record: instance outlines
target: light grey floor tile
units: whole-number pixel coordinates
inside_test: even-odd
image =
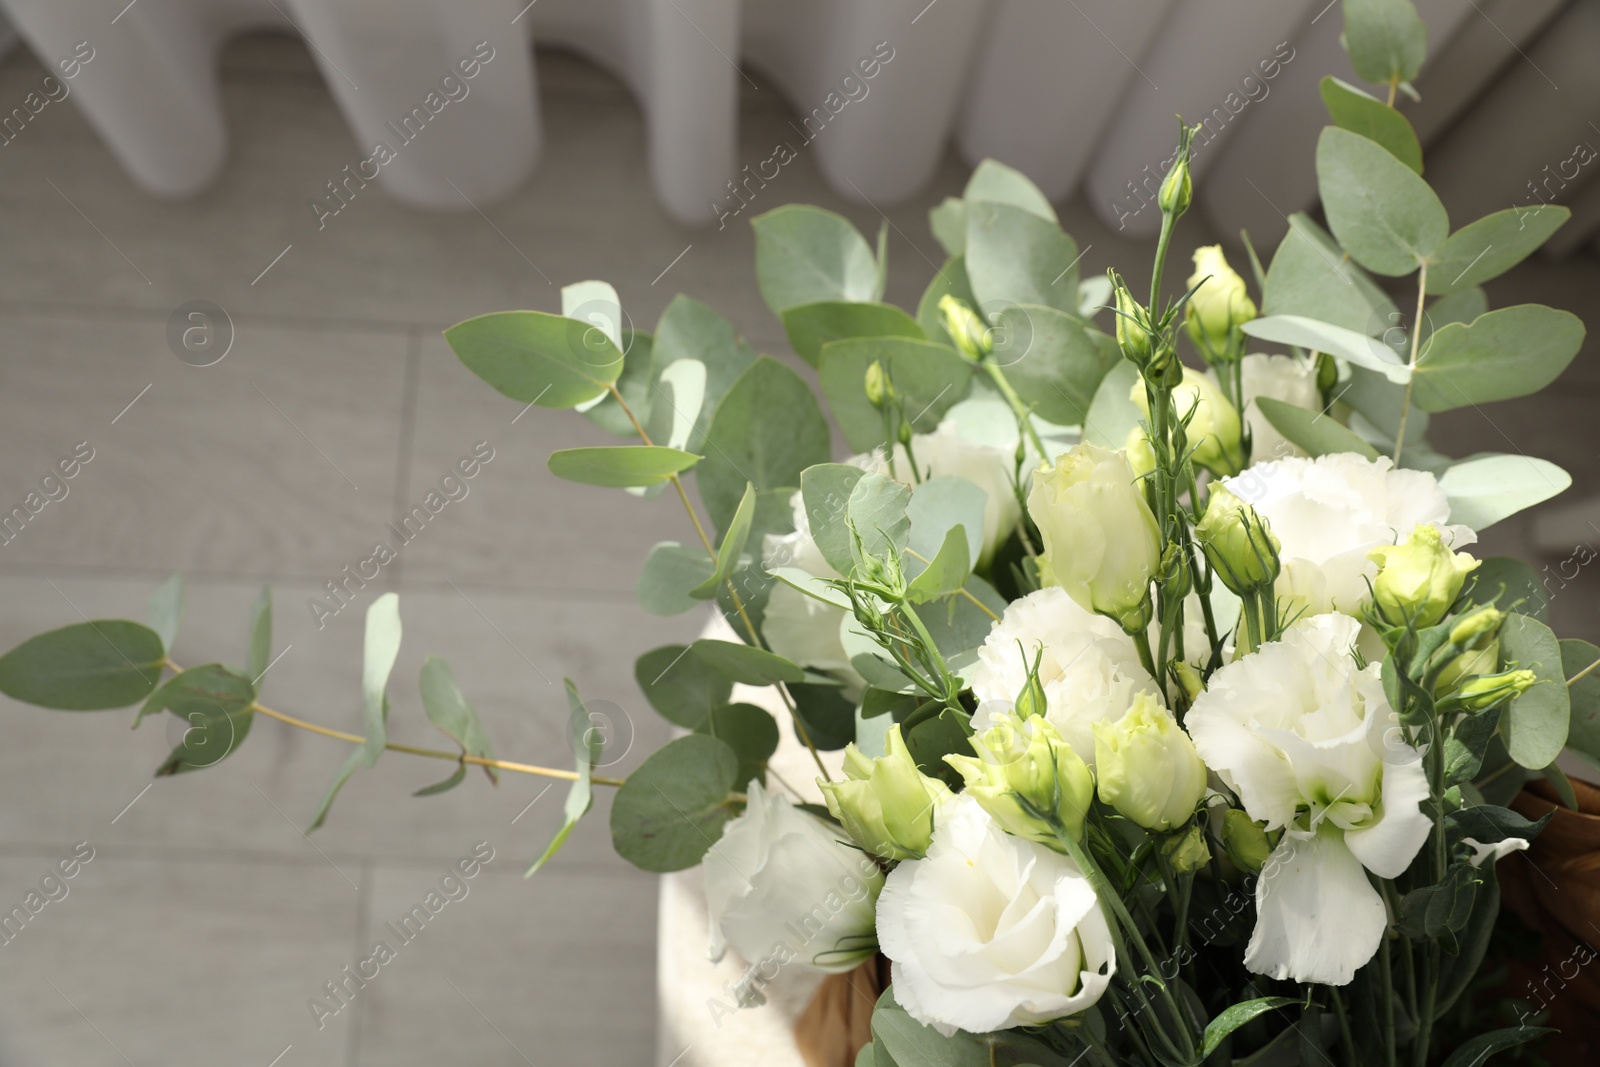
[[[345,1062],[341,1039],[331,1025],[319,1035],[305,1002],[351,958],[357,943],[359,898],[350,886],[321,879],[304,863],[225,862],[212,859],[138,858],[119,853],[114,843],[118,828],[102,824],[80,836],[63,837],[48,849],[0,858],[0,898],[6,909],[23,906],[29,892],[54,894],[0,950],[0,988],[7,1042],[18,1064],[72,1064],[85,1066],[267,1064],[289,1045],[295,1046],[282,1062],[330,1067]],[[70,878],[39,884],[84,841],[93,857]]]
[[[40,316],[6,318],[6,356],[0,370],[0,518],[9,517],[0,565],[45,564],[316,576],[336,572],[380,532],[393,507],[408,347],[403,334],[377,335],[330,328],[311,331],[251,321],[238,323],[231,351],[215,365],[200,367],[181,362],[168,348],[165,323],[157,319]],[[48,477],[80,447],[90,459],[70,481]]]
[[[444,904],[411,942],[404,945],[385,925],[401,918],[437,886],[444,869],[376,867],[365,941],[387,940],[397,956],[361,994],[362,1065],[424,1065],[466,1063],[517,1065],[642,1064],[650,1062],[655,1040],[655,878],[641,876],[622,880],[545,871],[526,882],[508,869],[514,864],[490,837],[497,858],[470,883],[463,898]],[[473,845],[463,841],[463,857]]]

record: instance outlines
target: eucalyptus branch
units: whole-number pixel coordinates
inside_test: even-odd
[[[1416,310],[1412,326],[1411,347],[1407,365],[1414,369],[1418,356],[1420,343],[1426,291],[1428,265],[1425,259],[1421,264],[1419,275]],[[1403,449],[1412,394],[1414,374],[1407,377],[1404,388],[1403,401],[1396,437],[1394,455],[1394,463],[1398,468]],[[1393,86],[1391,85],[1391,103],[1393,96]]]

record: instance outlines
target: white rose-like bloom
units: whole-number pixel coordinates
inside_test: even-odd
[[[748,786],[746,811],[727,824],[704,860],[704,880],[711,930],[711,958],[717,961],[730,944],[747,962],[775,961],[822,973],[845,973],[874,954],[874,903],[883,885],[883,875],[871,858],[842,840],[845,832],[791,804],[787,799],[768,795],[755,779]]]
[[[1470,527],[1448,524],[1450,502],[1431,473],[1395,467],[1387,456],[1372,461],[1353,453],[1333,453],[1313,459],[1287,458],[1255,466],[1222,483],[1266,520],[1279,541],[1282,568],[1275,590],[1287,609],[1308,615],[1331,611],[1358,616],[1370,597],[1369,583],[1379,568],[1367,555],[1374,548],[1406,541],[1418,524],[1436,525],[1446,543],[1457,550],[1476,541],[1476,534]]]
[[[1387,921],[1384,903],[1366,873],[1393,879],[1405,871],[1431,831],[1431,822],[1420,806],[1430,793],[1420,754],[1400,739],[1397,716],[1384,696],[1379,662],[1358,670],[1350,654],[1361,625],[1348,615],[1326,614],[1298,620],[1281,638],[1216,671],[1184,720],[1202,760],[1237,793],[1249,817],[1284,835],[1256,879],[1257,921],[1243,961],[1250,970],[1282,980],[1343,985],[1378,951]]]
[[[941,806],[927,858],[901,863],[888,877],[878,906],[878,936],[883,951],[892,961],[892,981],[898,1001],[912,1017],[950,1037],[958,1028],[973,1034],[1043,1023],[1088,1009],[1103,995],[1117,966],[1109,929],[1093,888],[1073,861],[1041,845],[1004,833],[973,799],[960,794]]]
[[[1281,434],[1266,418],[1255,401],[1263,397],[1284,402],[1307,410],[1316,411],[1321,409],[1321,393],[1317,384],[1317,366],[1315,362],[1292,356],[1256,354],[1244,355],[1241,364],[1242,387],[1245,400],[1244,416],[1252,436],[1252,465],[1288,457],[1304,457],[1305,453]],[[1215,380],[1215,372],[1206,372]]]
[[[992,701],[1010,704],[1018,696],[1027,679],[1029,667],[1042,646],[1039,675],[1048,703],[1046,716],[1085,764],[1095,765],[1094,723],[1119,720],[1140,691],[1162,699],[1158,687],[1143,667],[1132,639],[1113,620],[1087,611],[1062,589],[1051,585],[1010,603],[980,648],[969,683],[980,705]]]

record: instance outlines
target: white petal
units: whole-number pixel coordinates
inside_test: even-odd
[[[1395,879],[1406,870],[1429,835],[1433,821],[1422,811],[1421,804],[1430,794],[1425,770],[1420,759],[1404,763],[1386,763],[1383,770],[1382,815],[1373,826],[1344,832],[1345,844],[1361,863],[1374,874],[1382,878]]]
[[[1473,856],[1468,860],[1473,867],[1480,867],[1486,859],[1492,864],[1514,851],[1526,850],[1530,843],[1524,838],[1509,837],[1492,844],[1484,844],[1471,837],[1464,837],[1463,842],[1473,849]]]
[[[1263,868],[1256,887],[1257,921],[1243,962],[1249,970],[1281,980],[1337,985],[1349,984],[1357,970],[1377,953],[1387,922],[1385,905],[1337,828],[1326,826],[1315,834],[1289,830]]]

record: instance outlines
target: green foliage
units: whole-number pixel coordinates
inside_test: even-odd
[[[1450,293],[1479,285],[1502,274],[1522,261],[1545,242],[1570,216],[1570,209],[1555,205],[1540,205],[1523,208],[1507,208],[1484,217],[1451,234],[1431,260],[1426,292],[1432,295]]]
[[[153,593],[149,600],[149,615],[151,628],[159,635],[163,648],[170,652],[177,633],[183,610],[184,587],[181,575],[174,574]]]
[[[842,524],[836,519],[827,539],[831,542],[842,532],[847,566],[835,568],[848,574],[860,558],[890,556],[898,558],[905,548],[911,525],[905,511],[911,498],[911,490],[903,483],[890,477],[869,472],[864,474],[851,489]]]
[[[757,494],[753,485],[747,484],[745,492],[738,505],[718,548],[714,568],[710,576],[691,590],[690,595],[697,599],[710,599],[716,596],[719,588],[738,566],[741,553],[750,535],[755,514]]]
[[[674,616],[694,608],[704,599],[694,594],[714,575],[714,564],[700,545],[686,545],[675,542],[663,542],[652,546],[636,587],[637,598],[645,611],[658,616]]]
[[[914,488],[905,512],[911,523],[907,546],[929,562],[945,551],[951,530],[959,528],[963,530],[962,546],[970,563],[955,586],[959,588],[984,545],[987,494],[970,480],[950,475],[943,475],[925,481]],[[906,565],[907,574],[918,575],[924,564],[911,558]]]
[[[1108,370],[1121,361],[1120,352],[1103,349],[1076,315],[1041,305],[1016,304],[996,312],[993,325],[995,341],[992,358],[1012,385],[1040,417],[1060,425],[1083,425],[1097,391]]]
[[[971,571],[971,563],[965,527],[958,524],[949,528],[941,545],[927,566],[907,587],[907,597],[913,605],[927,603],[960,591]]]
[[[771,358],[761,356],[742,374],[718,404],[709,427],[704,459],[698,466],[696,480],[707,510],[719,530],[727,528],[749,483],[760,490],[799,486],[801,470],[830,458],[830,433],[825,419],[810,389],[794,372]]]
[[[991,201],[968,201],[964,262],[971,286],[980,306],[986,309],[1012,304],[1046,305],[1073,315],[1077,309],[1079,251],[1075,242],[1054,222],[1023,208]]]
[[[747,703],[731,703],[715,709],[695,727],[695,732],[722,740],[734,751],[739,761],[735,782],[741,789],[752,780],[758,780],[765,784],[767,762],[776,750],[779,740],[779,728],[773,716],[763,708]]]
[[[801,682],[805,677],[804,669],[767,650],[748,645],[713,639],[698,639],[690,645],[692,655],[726,678],[738,683],[755,686],[764,686],[784,682]]]
[[[1417,941],[1443,940],[1452,954],[1460,948],[1455,938],[1466,926],[1471,916],[1477,894],[1484,881],[1479,869],[1463,862],[1452,865],[1440,882],[1416,888],[1402,897],[1396,927],[1403,934]]]
[[[830,342],[843,339],[865,337],[901,337],[919,340],[926,340],[923,328],[900,308],[888,304],[827,301],[784,309],[780,316],[790,343],[796,354],[813,366],[818,366],[822,347]]]
[[[1510,703],[1503,714],[1501,730],[1509,753],[1519,765],[1532,769],[1540,769],[1552,763],[1566,744],[1570,717],[1570,700],[1562,665],[1562,652],[1556,636],[1545,624],[1528,616],[1514,614],[1507,617],[1500,631],[1502,658],[1506,664],[1532,670],[1539,682]]]
[[[551,472],[566,480],[597,486],[618,488],[646,486],[669,481],[673,475],[683,472],[701,461],[699,456],[670,447],[637,445],[589,447],[558,450],[549,455],[548,466]]]
[[[1518,1026],[1501,1029],[1475,1036],[1462,1043],[1443,1063],[1440,1067],[1480,1067],[1496,1052],[1532,1041],[1554,1032],[1552,1028],[1519,1024]]]
[[[1268,397],[1258,397],[1256,403],[1263,415],[1283,436],[1313,457],[1338,452],[1354,452],[1370,459],[1377,459],[1377,451],[1345,426],[1326,414],[1312,411]]]
[[[1408,119],[1397,110],[1360,89],[1332,76],[1325,76],[1320,83],[1321,96],[1334,124],[1341,128],[1361,135],[1379,144],[1414,172],[1421,174],[1423,170],[1422,149],[1416,134]]]
[[[1399,309],[1365,272],[1349,258],[1328,233],[1305,215],[1297,213],[1289,218],[1289,228],[1272,259],[1263,289],[1263,313],[1269,316],[1296,316],[1315,319],[1359,333],[1375,336],[1401,320]]]
[[[876,258],[867,242],[848,220],[833,212],[806,205],[786,205],[752,219],[756,242],[756,273],[763,299],[776,315],[797,306],[827,301],[874,302],[881,297]]]
[[[685,869],[698,863],[721,834],[723,825],[739,811],[732,797],[739,765],[738,755],[727,743],[715,737],[694,734],[676,739],[650,755],[618,789],[612,808],[610,823],[614,847],[621,857],[643,870],[662,873]]]
[[[823,557],[837,573],[848,574],[854,561],[849,531],[843,523],[854,488],[867,473],[860,468],[847,464],[822,463],[808,468],[801,474],[800,484],[803,504],[814,541]]]
[[[1412,398],[1420,409],[1434,413],[1537,393],[1556,379],[1580,350],[1585,333],[1582,321],[1570,313],[1531,303],[1488,312],[1469,324],[1451,323],[1435,330],[1416,360]]]
[[[1142,423],[1143,417],[1139,409],[1130,398],[1131,391],[1139,379],[1139,372],[1131,362],[1124,360],[1112,366],[1097,389],[1084,423],[1084,440],[1101,447],[1119,449],[1124,448],[1130,432]]]
[[[248,646],[247,668],[249,677],[257,683],[270,664],[272,643],[272,604],[270,588],[264,585],[252,607]]]
[[[1449,499],[1451,521],[1481,531],[1508,517],[1558,494],[1570,486],[1571,478],[1566,471],[1548,461],[1520,454],[1482,454],[1451,464],[1439,478],[1439,485]]]
[[[398,654],[402,631],[396,593],[386,593],[373,602],[367,611],[364,641],[362,676],[363,719],[365,732],[365,742],[351,751],[328,787],[308,829],[313,832],[322,825],[336,797],[356,769],[361,766],[373,767],[386,747],[389,701],[386,691],[387,682]]]
[[[696,359],[680,359],[664,367],[654,384],[650,414],[644,424],[646,433],[653,444],[683,451],[694,436],[705,406],[707,383],[707,369],[705,364]]]
[[[560,850],[581,818],[592,806],[592,769],[602,755],[604,734],[594,723],[579,697],[575,684],[569,679],[563,679],[569,710],[568,735],[573,744],[577,777],[570,786],[564,808],[564,822],[546,849],[526,871],[524,877],[531,877]]]
[[[855,740],[855,703],[844,696],[839,687],[823,684],[803,683],[790,685],[788,689],[795,706],[795,716],[806,727],[806,735],[819,751],[831,751],[841,749]]]
[[[1480,565],[1469,577],[1463,591],[1463,596],[1469,604],[1495,603],[1502,610],[1528,615],[1542,622],[1548,622],[1548,594],[1531,567],[1523,561],[1509,557],[1488,557],[1480,560]]]
[[[970,282],[967,276],[964,259],[958,256],[948,260],[938,269],[925,290],[917,305],[916,320],[928,339],[947,345],[954,344],[943,324],[943,317],[938,308],[939,301],[945,295],[952,295],[970,307],[977,307],[977,298],[972,292]]]
[[[1320,194],[1331,231],[1341,245],[1359,264],[1378,274],[1399,276],[1409,274],[1434,255],[1447,238],[1450,226],[1445,208],[1425,181],[1376,142],[1338,127],[1325,127],[1317,148],[1317,169]]]
[[[184,671],[171,678],[153,693],[141,709],[136,723],[148,715],[166,710],[189,725],[181,740],[156,772],[156,776],[166,776],[201,769],[217,763],[237,749],[249,732],[254,715],[251,710],[256,694],[249,678],[219,664],[208,664]]]
[[[464,365],[501,393],[519,402],[549,408],[570,408],[602,398],[623,371],[624,357],[610,338],[590,325],[557,315],[533,311],[508,311],[478,316],[448,328],[443,335]]]
[[[1392,349],[1364,333],[1312,318],[1294,315],[1278,315],[1255,319],[1241,327],[1247,336],[1337,356],[1356,366],[1379,373],[1391,381],[1403,384],[1411,375],[1411,369],[1400,360]]]
[[[654,347],[656,363],[663,377],[672,365],[686,360],[702,363],[705,369],[704,393],[695,422],[695,427],[687,442],[678,446],[697,453],[704,453],[704,439],[717,406],[726,393],[757,359],[755,351],[740,338],[729,323],[712,309],[680,294],[667,307],[657,324]],[[669,403],[658,387],[653,393],[656,403]]]
[[[1205,1026],[1201,1056],[1208,1057],[1235,1031],[1258,1016],[1297,1003],[1293,999],[1280,997],[1263,997],[1233,1004],[1215,1017]]]
[[[426,716],[432,724],[459,744],[464,755],[493,760],[493,749],[476,711],[461,692],[447,663],[438,657],[428,656],[420,672],[420,694]],[[485,766],[484,771],[492,781],[498,781],[495,769]]]
[[[1342,0],[1345,22],[1344,43],[1357,74],[1365,80],[1379,85],[1407,83],[1415,78],[1426,56],[1427,30],[1410,0]]]
[[[652,410],[652,389],[657,372],[652,335],[626,329],[622,335],[623,368],[614,384],[634,416],[647,423]],[[607,432],[620,437],[633,437],[636,433],[632,421],[614,396],[608,392],[596,403],[583,409],[584,416]]]
[[[819,362],[819,383],[831,410],[851,449],[863,452],[889,444],[883,414],[868,401],[863,385],[868,368],[875,362],[880,363],[903,402],[906,417],[917,434],[934,430],[947,411],[965,395],[973,373],[972,366],[945,344],[895,337],[872,337],[837,341],[824,345]]]
[[[1600,759],[1600,667],[1568,685],[1571,710],[1568,743],[1571,747],[1593,758]],[[1586,641],[1575,639],[1562,639],[1560,643],[1563,671],[1566,678],[1571,680],[1600,661],[1600,648]]]
[[[667,645],[647,652],[636,661],[635,678],[650,705],[667,720],[686,729],[692,729],[715,708],[726,703],[731,694],[734,681],[700,658],[690,653],[687,645]]]
[[[161,635],[148,627],[128,620],[101,620],[74,624],[32,637],[0,657],[0,692],[25,703],[61,710],[101,710],[128,706],[149,696],[159,682],[165,660],[165,646]]]

